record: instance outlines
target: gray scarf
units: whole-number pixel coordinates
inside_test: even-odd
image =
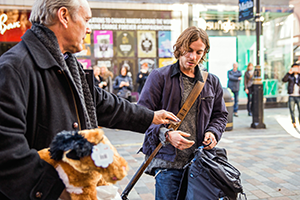
[[[63,54],[61,53],[57,39],[54,33],[49,29],[43,25],[34,23],[31,28],[31,29],[35,34],[38,39],[42,42],[60,66],[70,79],[73,84],[75,85],[80,98],[81,103],[83,108],[84,116],[88,129],[97,127],[96,112],[94,103],[88,84],[86,80],[84,70],[83,72],[82,66],[72,54],[70,53],[65,54],[66,60]]]

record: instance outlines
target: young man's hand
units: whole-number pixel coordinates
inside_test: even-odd
[[[195,142],[187,139],[184,137],[190,137],[190,135],[191,134],[180,131],[169,131],[167,141],[168,141],[176,148],[182,150],[186,149],[191,147]]]

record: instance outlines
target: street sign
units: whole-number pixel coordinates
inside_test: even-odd
[[[253,18],[253,9],[254,3],[253,5],[253,0],[239,0],[239,20],[240,22],[246,20]]]

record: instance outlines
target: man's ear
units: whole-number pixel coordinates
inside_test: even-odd
[[[61,7],[57,12],[58,15],[58,19],[61,24],[66,28],[68,28],[68,24],[70,20],[70,14],[67,8],[65,7]]]

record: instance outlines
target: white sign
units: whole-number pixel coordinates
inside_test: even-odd
[[[6,25],[5,22],[7,21],[8,17],[6,14],[2,14],[0,17],[0,32],[2,35],[8,30],[16,28],[20,28],[20,21],[14,22],[15,23],[10,23]]]

